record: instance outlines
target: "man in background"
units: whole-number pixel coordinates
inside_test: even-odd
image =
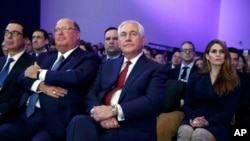
[[[47,46],[49,43],[49,36],[47,32],[48,31],[46,31],[42,29],[37,29],[33,31],[32,38],[32,43],[34,51],[35,52],[31,55],[33,55],[37,57],[40,53],[45,52],[47,52]]]
[[[106,29],[104,33],[104,40],[105,38],[104,45],[106,55],[103,58],[103,60],[108,60],[115,59],[121,57],[121,51],[118,45],[118,35],[117,28],[115,27],[110,27]]]
[[[174,105],[171,105],[171,109],[168,109],[168,112],[164,113],[161,113],[158,117],[157,125],[158,137],[158,141],[171,141],[176,135],[179,126],[184,116],[184,114],[181,109],[184,103],[184,96],[186,84],[191,74],[199,71],[199,68],[194,64],[195,48],[194,44],[190,41],[186,41],[181,44],[180,51],[180,57],[182,61],[181,62],[180,66],[176,67],[172,69],[168,70],[167,77],[168,81],[167,82],[167,89],[181,89],[180,92],[176,93],[175,92],[171,92],[172,95],[168,97],[172,100],[164,98],[168,101],[172,101],[170,102]],[[171,80],[175,80],[176,85],[172,86],[174,88],[169,88],[169,80],[171,84]],[[167,91],[165,95],[169,96]],[[168,103],[163,103],[166,104],[170,104]]]

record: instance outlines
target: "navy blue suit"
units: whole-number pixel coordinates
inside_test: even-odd
[[[100,128],[98,124],[91,117],[87,116],[81,116],[87,119],[88,123],[86,124],[79,123],[73,119],[68,129],[67,137],[68,141],[77,140],[89,140],[93,141],[98,140],[104,141],[102,140],[135,141],[156,141],[156,116],[159,114],[161,105],[165,90],[166,78],[166,67],[146,58],[143,54],[137,61],[133,69],[129,75],[122,90],[118,103],[119,103],[123,111],[125,117],[124,121],[119,122],[120,126],[119,128],[109,129],[104,129]],[[114,60],[108,61],[104,61],[101,66],[95,81],[92,87],[88,93],[85,98],[85,102],[88,114],[93,106],[104,105],[103,100],[106,94],[112,87],[118,77],[124,57],[121,57]],[[90,132],[92,136],[82,136],[82,133],[87,130]]]
[[[240,101],[238,106],[237,111],[235,115],[235,125],[242,127],[250,127],[250,86],[249,88],[250,80],[250,74],[248,73],[243,73],[239,72],[237,73],[238,75],[240,80],[241,94]]]
[[[30,56],[25,52],[24,52],[17,61],[11,70],[6,78],[2,87],[0,91],[0,124],[4,123],[13,119],[17,114],[17,110],[18,104],[22,94],[22,88],[17,82],[18,77],[23,73],[25,69],[33,63],[35,59]],[[0,70],[1,70],[5,63],[7,58],[7,56],[3,56],[5,57],[0,57]]]
[[[185,97],[184,112],[185,116],[181,124],[189,124],[189,120],[195,118],[199,116],[203,116],[208,120],[209,125],[205,127],[201,127],[211,132],[215,137],[217,141],[224,141],[228,140],[229,134],[229,125],[232,118],[236,110],[240,95],[240,88],[239,86],[234,89],[234,92],[229,93],[227,96],[223,95],[224,96],[218,96],[215,92],[210,78],[210,74],[204,74],[194,73],[190,78],[188,82]]]
[[[32,128],[32,126],[38,126],[37,128],[31,131],[31,137],[33,133],[34,134],[38,134],[36,132],[42,129],[44,131],[54,140],[63,141],[65,137],[66,127],[68,123],[74,115],[80,114],[84,113],[82,101],[85,94],[91,85],[93,81],[98,70],[99,64],[101,60],[96,54],[84,51],[78,48],[72,52],[60,66],[56,71],[50,71],[51,68],[55,61],[57,57],[57,51],[53,51],[40,54],[37,60],[38,65],[43,69],[48,69],[44,83],[47,85],[58,86],[67,89],[68,93],[63,97],[58,98],[54,98],[42,93],[40,93],[39,97],[41,108],[37,108],[40,114],[36,114],[36,113],[27,119],[28,128]],[[27,91],[23,96],[20,103],[20,106],[25,105],[28,98],[32,92],[29,91],[31,87],[35,80],[30,79],[25,77],[21,77],[20,81],[23,86]],[[6,130],[0,127],[0,132],[5,131]],[[39,117],[41,120],[36,121]],[[1,137],[1,132],[0,135],[0,140],[2,140]],[[21,115],[20,117],[25,117]]]

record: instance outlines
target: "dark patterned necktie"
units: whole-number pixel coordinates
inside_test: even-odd
[[[183,73],[181,75],[181,79],[186,80],[187,70],[189,67],[183,67],[182,70],[183,68]]]

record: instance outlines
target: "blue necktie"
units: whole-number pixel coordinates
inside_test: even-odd
[[[56,63],[55,63],[51,70],[57,70],[61,64],[64,60],[64,56],[62,54]]]
[[[27,117],[31,116],[34,112],[35,108],[35,105],[38,99],[39,95],[38,93],[33,93],[30,97],[30,98],[29,102],[27,106],[26,113]]]
[[[4,81],[8,75],[8,74],[10,63],[14,61],[14,59],[13,58],[9,58],[6,65],[4,67],[0,73],[0,88],[2,86]]]

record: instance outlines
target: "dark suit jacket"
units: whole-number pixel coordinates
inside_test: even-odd
[[[6,78],[3,85],[1,90],[0,91],[0,124],[8,121],[12,119],[17,113],[17,108],[21,95],[20,96],[22,89],[17,83],[17,79],[24,71],[27,67],[33,64],[34,60],[35,59],[26,53],[24,53],[17,61]],[[7,57],[8,56],[5,56],[0,58],[0,69],[2,68],[6,61]]]
[[[180,105],[180,100],[183,99],[184,99],[184,97],[186,86],[186,82],[183,82],[179,80],[178,79],[181,67],[182,66],[180,66],[173,69],[168,70],[167,75],[168,82],[167,83],[165,95],[164,100],[162,107],[162,112],[169,112],[182,109],[181,108]],[[194,66],[191,69],[190,74],[188,80],[192,74],[199,71],[199,69],[196,65],[192,65]]]
[[[217,141],[227,141],[229,136],[229,125],[237,107],[238,102],[240,95],[240,86],[235,87],[233,92],[229,93],[227,96],[223,95],[224,96],[218,96],[215,92],[212,85],[209,72],[206,74],[194,73],[190,78],[187,84],[187,89],[186,89],[184,109],[185,118],[183,119],[182,124],[189,124],[189,120],[199,116],[204,116],[210,124],[204,128],[211,132],[215,137]]]
[[[156,116],[158,115],[164,94],[166,81],[166,67],[146,58],[143,54],[138,60],[135,65],[128,77],[123,88],[118,102],[122,109],[125,117],[125,121],[120,122],[119,134],[121,140],[154,141],[156,138]],[[95,81],[92,87],[86,96],[85,101],[88,113],[93,106],[99,105],[103,105],[103,99],[105,95],[112,87],[118,77],[124,57],[122,57],[117,59],[109,61],[104,61],[101,66]]]
[[[250,80],[250,74],[248,73],[243,73],[239,72],[237,73],[238,75],[240,80],[240,84],[241,92],[240,101],[238,106],[237,111],[235,115],[235,124],[236,126],[249,127],[250,125],[250,86],[249,88]]]
[[[165,65],[167,69],[167,71],[172,69],[172,63],[168,63]]]
[[[181,67],[180,65],[179,67],[177,67],[168,71],[167,75],[167,79],[170,80],[178,80],[179,75]],[[190,77],[192,74],[192,73],[200,71],[199,70],[199,68],[194,64],[192,68],[191,69],[189,77],[190,79]]]
[[[52,51],[40,54],[37,59],[37,64],[43,69],[48,69],[44,83],[47,85],[58,86],[67,89],[68,93],[63,97],[58,98],[53,98],[42,93],[39,96],[41,108],[45,116],[45,128],[55,139],[60,140],[65,136],[66,132],[66,127],[68,123],[74,115],[81,114],[83,113],[83,105],[82,101],[85,94],[91,85],[94,79],[100,63],[100,58],[96,54],[84,51],[78,47],[77,49],[72,52],[60,66],[57,71],[50,71],[51,68],[57,57],[57,51]],[[24,77],[20,80],[28,91],[35,80],[28,79]],[[31,93],[32,92],[28,92],[22,97],[21,104],[24,104]]]
[[[107,55],[105,55],[102,57],[102,61],[107,61]],[[122,54],[118,54],[120,55],[116,58],[115,59],[119,58],[123,56]],[[112,60],[112,59],[111,58],[111,60]]]

